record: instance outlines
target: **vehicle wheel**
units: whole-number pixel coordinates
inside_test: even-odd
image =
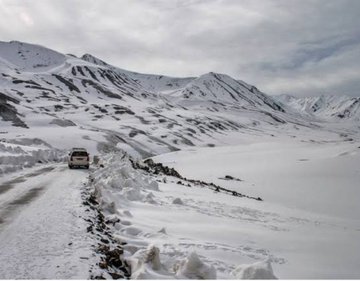
[[[84,166],[87,168],[85,169],[89,169],[89,165]]]
[[[72,165],[68,165],[69,169],[73,169],[73,166]]]

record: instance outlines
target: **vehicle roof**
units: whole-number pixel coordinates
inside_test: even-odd
[[[72,148],[71,151],[86,151],[86,149],[84,148]]]

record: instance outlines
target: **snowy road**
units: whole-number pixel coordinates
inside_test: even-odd
[[[0,279],[85,279],[89,278],[90,263],[92,265],[91,238],[86,232],[87,225],[83,218],[86,217],[85,207],[82,205],[81,192],[88,174],[87,170],[68,170],[65,164],[54,164],[30,170],[14,178],[6,179],[0,183]]]

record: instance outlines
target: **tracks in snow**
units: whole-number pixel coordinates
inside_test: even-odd
[[[96,263],[96,257],[93,252],[94,237],[86,232],[87,224],[85,220],[89,215],[82,203],[81,193],[89,171],[82,170],[68,170],[64,164],[55,164],[34,171],[0,184],[0,279],[88,279],[90,271]]]

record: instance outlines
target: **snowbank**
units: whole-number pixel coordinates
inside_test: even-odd
[[[98,198],[102,208],[109,213],[116,213],[116,206],[123,202],[136,201],[154,203],[152,191],[158,191],[158,186],[157,182],[152,180],[133,168],[131,163],[127,155],[118,153],[119,154],[111,154],[104,156],[100,164],[103,168],[98,169],[92,174],[92,178],[95,188],[96,197]]]
[[[22,169],[31,167],[37,164],[41,164],[51,162],[60,162],[65,160],[66,156],[65,150],[63,151],[51,148],[46,148],[34,146],[19,145],[12,143],[2,142],[4,143],[0,143],[0,174],[11,173]]]

